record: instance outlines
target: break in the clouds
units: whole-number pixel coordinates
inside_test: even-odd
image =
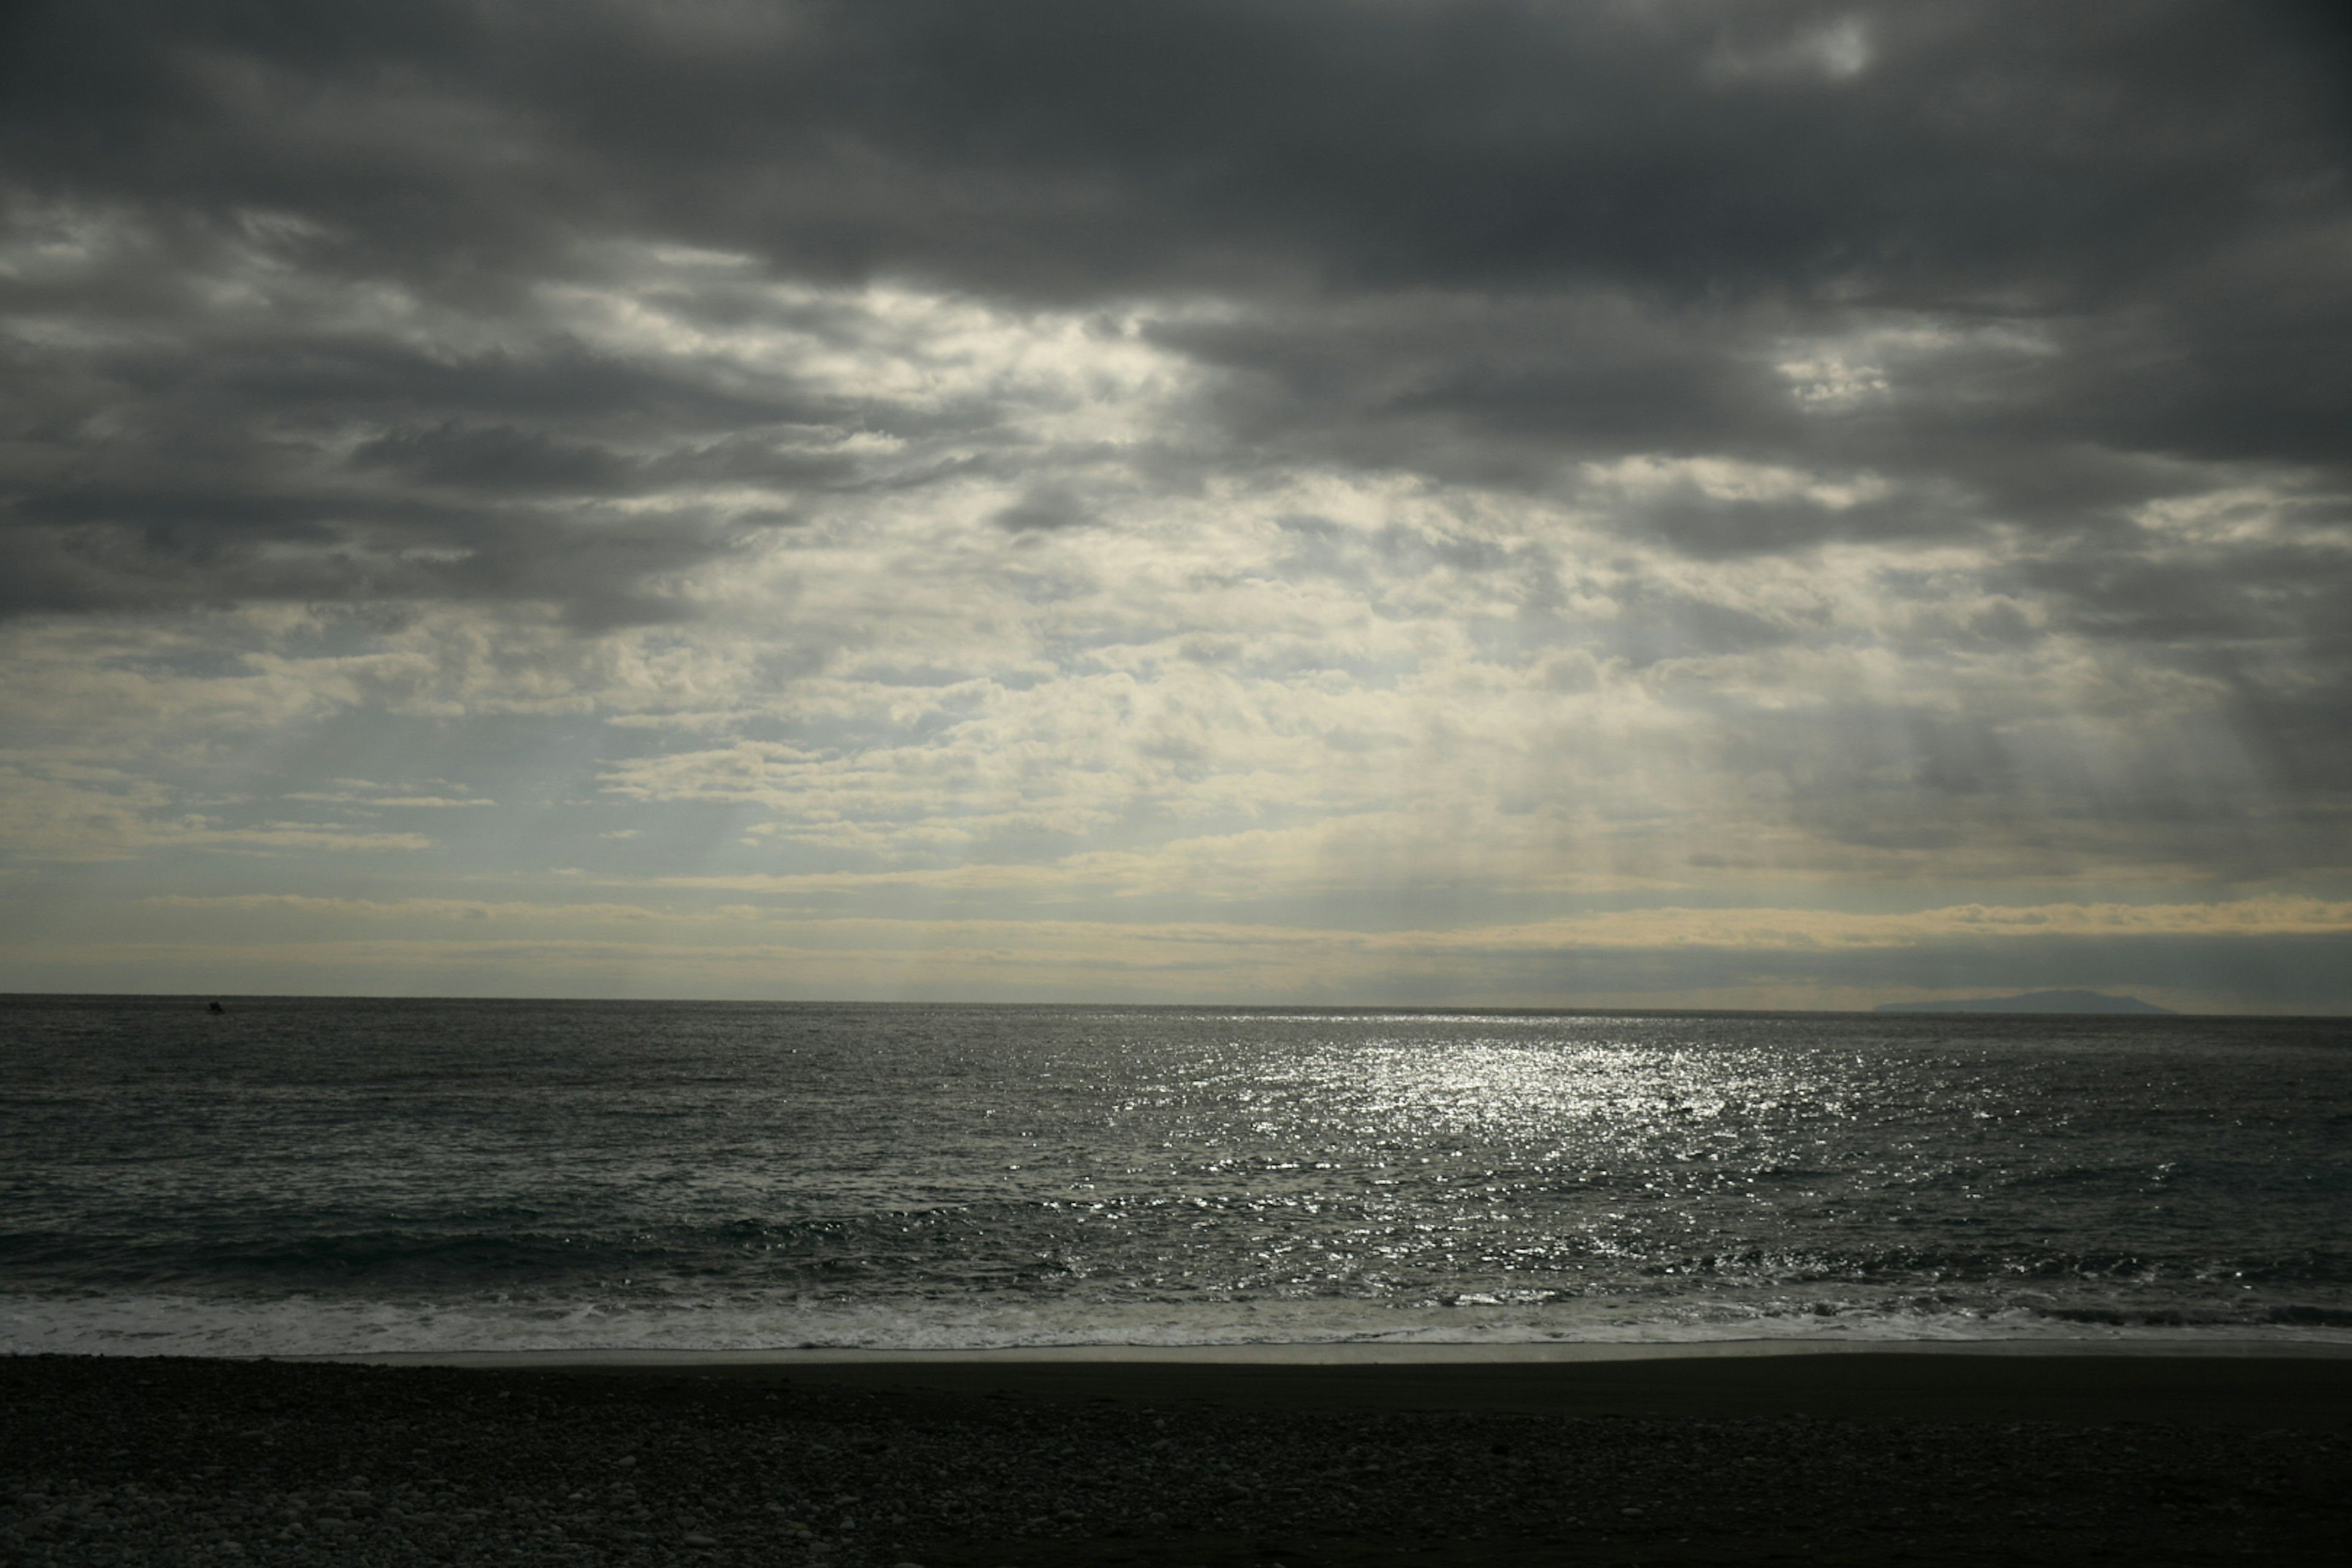
[[[2106,986],[2193,1008],[2352,1007],[2352,52],[2329,10],[2281,4],[1266,3],[131,5],[12,5],[0,24],[0,984],[23,987],[1837,1006],[1998,987]]]

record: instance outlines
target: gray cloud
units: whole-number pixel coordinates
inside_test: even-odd
[[[2347,145],[2335,35],[2294,7],[2169,4],[2121,13],[1996,3],[1967,6],[1369,5],[1100,6],[1068,3],[500,7],[443,1],[382,16],[289,5],[16,6],[0,132],[19,208],[71,201],[136,229],[111,262],[20,295],[26,314],[102,328],[131,347],[20,351],[10,375],[50,428],[8,464],[16,520],[119,530],[107,552],[160,581],[176,556],[147,523],[41,471],[82,457],[191,489],[243,450],[244,522],[193,504],[182,527],[205,543],[339,526],[265,470],[276,428],[378,423],[347,464],[480,497],[629,495],[651,482],[647,464],[596,445],[624,433],[718,444],[743,427],[874,417],[621,363],[562,342],[426,353],[363,321],[226,321],[198,283],[225,255],[252,251],[321,282],[396,284],[473,320],[511,318],[539,284],[593,274],[581,243],[621,236],[743,251],[780,275],[849,280],[897,274],[1017,299],[1079,303],[1206,290],[1245,307],[1225,324],[1166,324],[1153,339],[1218,370],[1208,411],[1236,451],[1269,449],[1482,482],[1541,485],[1563,459],[1629,450],[1769,456],[1916,481],[1903,500],[1863,510],[1667,498],[1629,523],[1700,555],[1972,527],[1963,510],[1920,504],[1929,480],[1982,497],[1982,512],[2064,527],[2147,485],[2114,468],[2104,487],[2049,489],[2098,451],[2347,471]],[[2014,325],[2034,343],[1892,353],[1857,408],[1811,417],[1772,364],[1776,342],[1849,331],[1894,311],[1948,326]],[[709,324],[757,308],[718,281],[673,305]],[[131,428],[99,438],[64,417],[73,405],[128,411]]]
[[[2352,779],[2352,29],[2318,5],[1489,0],[1044,0],[320,6],[278,0],[37,2],[0,13],[0,615],[58,732],[87,711],[135,736],[205,702],[222,735],[403,715],[605,713],[639,728],[647,812],[709,806],[692,833],[599,823],[642,858],[781,845],[825,868],[1167,853],[1135,886],[1190,885],[1240,859],[1168,837],[1263,834],[1273,882],[1318,889],[1331,864],[1492,897],[1719,871],[1869,881],[2141,876],[2202,891],[2338,867]],[[261,840],[258,795],[215,808],[187,760],[26,761],[23,828],[82,854]],[[611,794],[590,765],[499,800]]]
[[[1056,531],[1083,525],[1090,516],[1083,500],[1064,485],[1046,485],[1031,490],[1021,500],[996,512],[992,521],[1000,527],[1017,533],[1036,531]]]
[[[2057,14],[2026,4],[1964,6],[1408,5],[1192,3],[1138,8],[1030,0],[975,10],[939,4],[525,7],[425,4],[377,19],[291,5],[18,7],[8,102],[20,175],[204,211],[247,204],[320,215],[349,238],[320,250],[484,287],[587,225],[751,248],[800,268],[913,268],[981,286],[1080,295],[1297,274],[1378,287],[1614,280],[1644,289],[2056,309],[2303,230],[2344,152],[2332,60],[2305,47],[2289,9],[2183,4]],[[1847,24],[1856,54],[1821,44]]]

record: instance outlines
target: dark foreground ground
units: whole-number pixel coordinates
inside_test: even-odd
[[[105,1358],[0,1357],[0,1563],[783,1563],[817,1568],[1251,1565],[1707,1563],[2172,1563],[2219,1559],[2339,1564],[2352,1558],[2352,1361],[1848,1356],[1556,1366],[1327,1367],[955,1363],[552,1372]]]

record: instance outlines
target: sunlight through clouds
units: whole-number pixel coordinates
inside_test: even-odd
[[[121,68],[173,86],[120,96],[97,79],[10,121],[1,195],[0,685],[0,984],[37,989],[214,984],[679,994],[1858,1005],[1931,988],[2113,984],[2186,1007],[2341,1008],[2352,878],[2344,595],[2352,580],[2352,477],[2342,457],[2344,148],[2285,32],[2191,5],[2129,37],[2087,16],[2021,35],[2013,7],[1516,8],[1318,3],[1256,16],[1181,5],[1130,16],[913,8],[895,29],[859,11],[783,5],[763,19],[592,5],[561,47],[631,85],[606,97],[523,65],[557,43],[534,17],[460,5],[387,33],[323,16],[301,44],[227,16],[158,17]],[[1098,73],[1029,75],[1022,41],[1051,35]],[[2236,60],[2181,100],[2158,58]]]

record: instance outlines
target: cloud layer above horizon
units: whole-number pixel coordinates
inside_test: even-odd
[[[2105,986],[2195,1009],[2352,1010],[2352,35],[2323,6],[1330,0],[1157,3],[96,4],[12,6],[0,48],[0,988],[1633,1005],[1829,1005],[2045,986]]]

